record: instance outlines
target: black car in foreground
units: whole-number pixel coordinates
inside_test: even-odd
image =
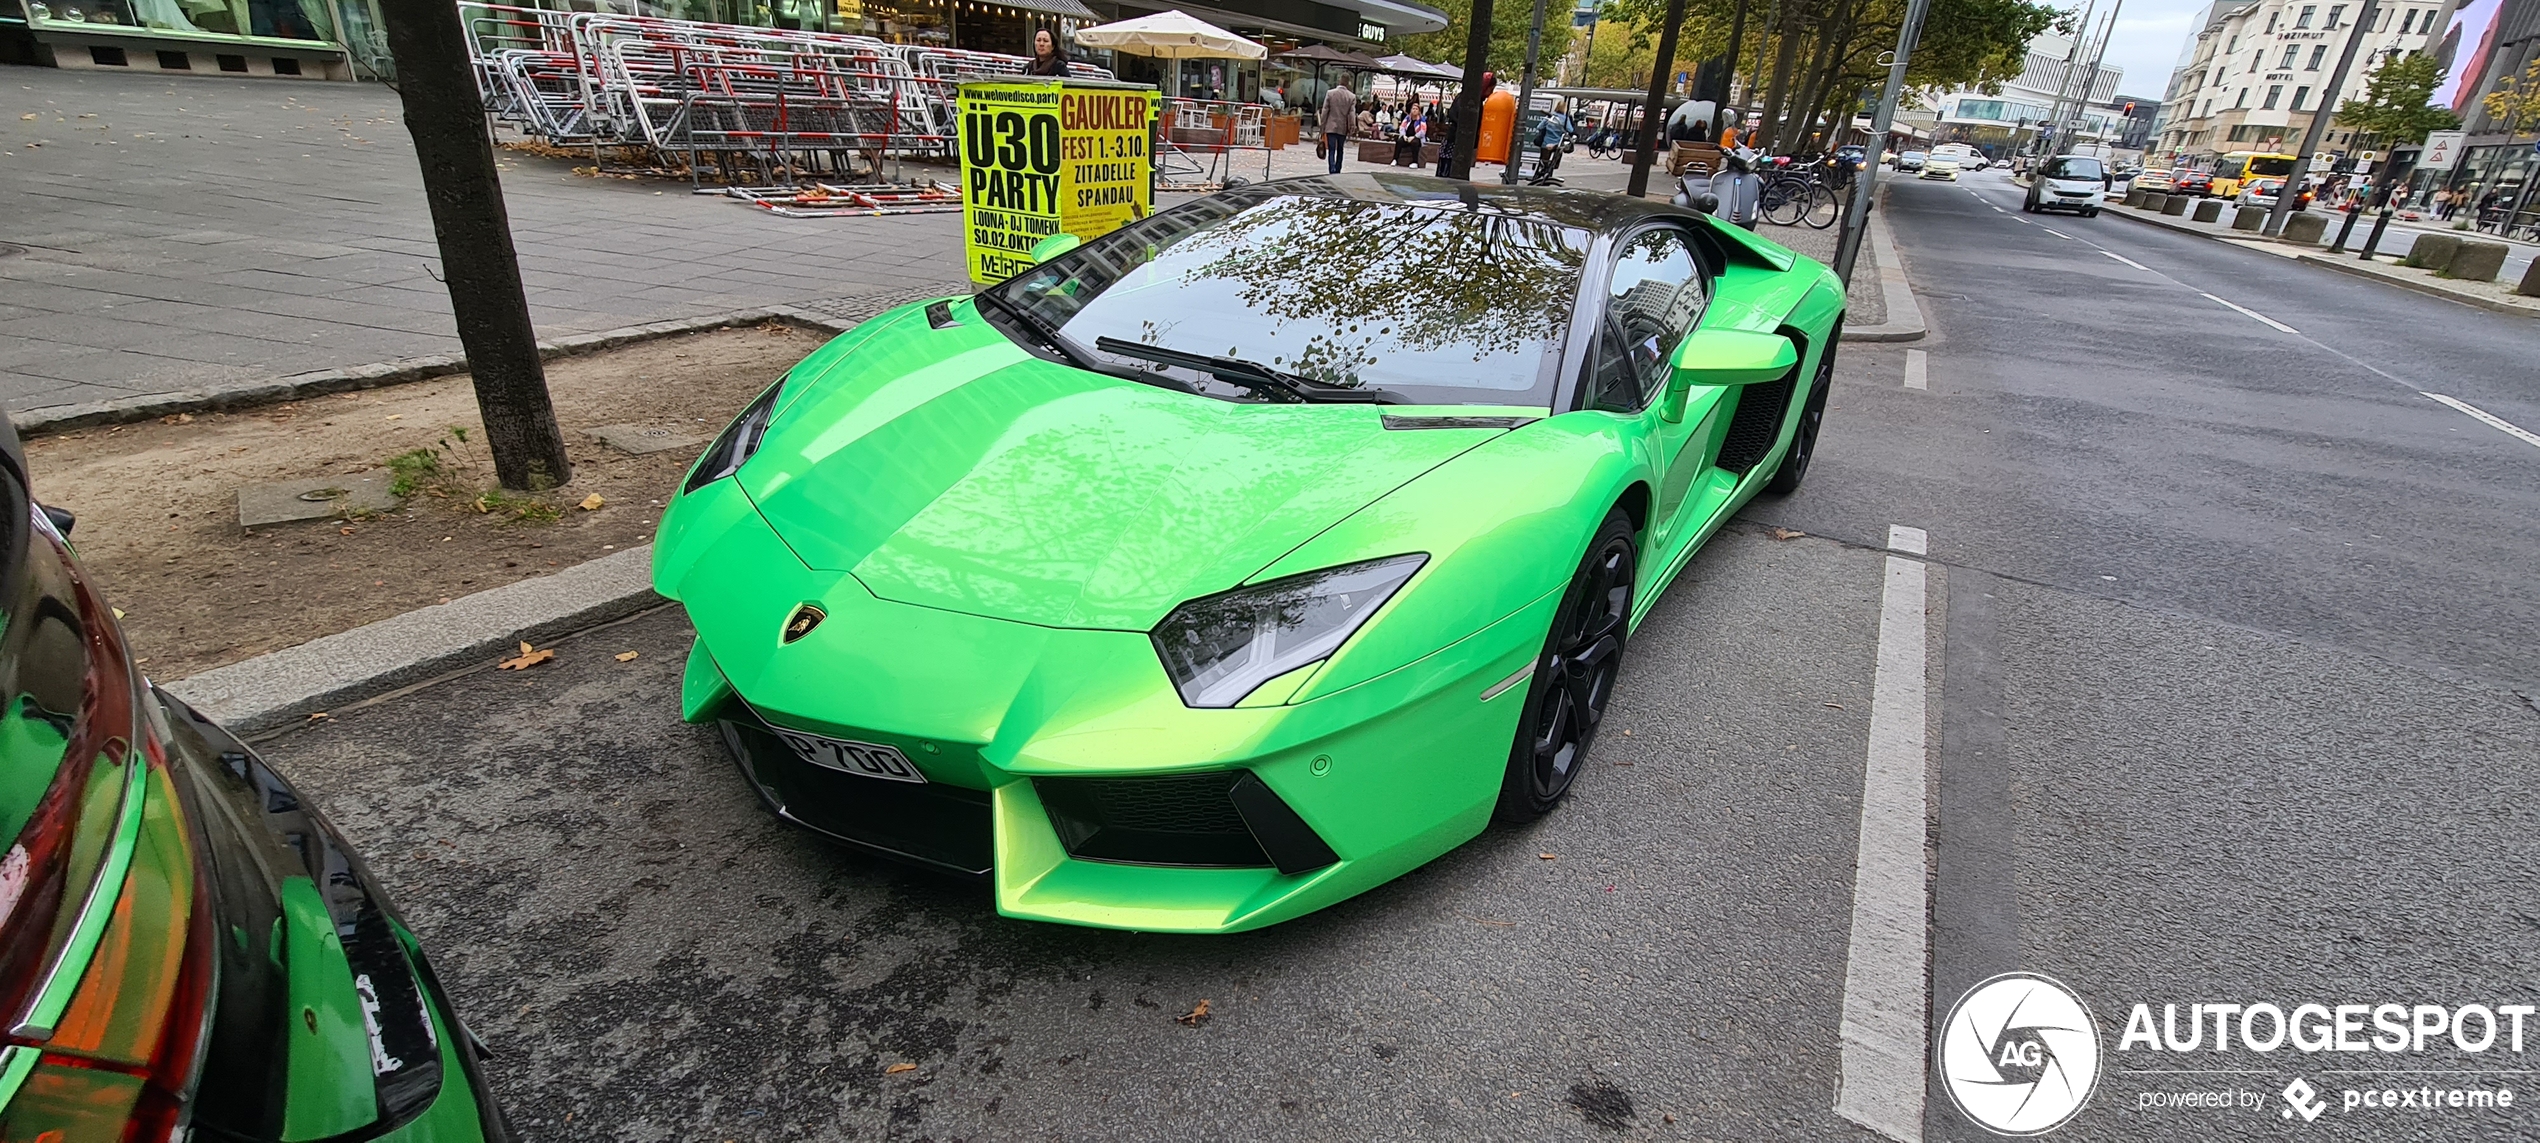
[[[483,1050],[451,1010],[420,947],[347,842],[247,746],[137,673],[114,614],[72,555],[72,516],[33,501],[23,448],[14,430],[0,423],[0,823],[0,1007],[7,1019],[0,1049],[0,1139],[61,1142],[484,1141],[509,1138],[477,1065]]]

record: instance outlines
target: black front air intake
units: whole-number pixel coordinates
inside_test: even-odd
[[[1736,405],[1715,463],[1720,468],[1743,475],[1756,466],[1778,440],[1798,374],[1806,363],[1807,342],[1792,331],[1785,329],[1799,349],[1801,360],[1775,381],[1744,386],[1735,393]]]
[[[1036,778],[1033,785],[1069,855],[1082,860],[1192,867],[1276,867],[1284,874],[1302,873],[1334,863],[1336,855],[1277,794],[1248,770],[1122,778]]]

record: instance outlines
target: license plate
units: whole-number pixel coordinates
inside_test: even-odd
[[[836,739],[772,727],[773,734],[783,740],[806,764],[867,777],[926,785],[928,779],[898,750],[891,746]]]

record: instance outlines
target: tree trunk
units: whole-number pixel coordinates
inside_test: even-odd
[[[1817,64],[1817,73],[1811,98],[1802,104],[1806,114],[1798,121],[1804,134],[1797,144],[1799,150],[1826,152],[1834,147],[1841,132],[1826,122],[1828,104],[1838,90],[1849,63],[1849,50],[1856,31],[1860,4],[1856,2],[1844,5],[1837,23],[1829,32]]]
[[[1666,80],[1673,65],[1679,30],[1683,21],[1686,0],[1669,0],[1651,72],[1633,167],[1627,186],[1627,193],[1636,199],[1647,192],[1651,167],[1664,123]]]
[[[1493,0],[1474,0],[1469,22],[1463,80],[1450,112],[1455,126],[1438,173],[1439,177],[1469,179],[1481,131],[1482,76],[1487,71]]]
[[[1746,26],[1749,0],[1737,0],[1726,48],[1727,67],[1719,90],[1714,97],[1723,111],[1728,107],[1737,69],[1742,55],[1742,39]]]
[[[502,487],[533,491],[565,483],[572,473],[543,373],[496,169],[486,121],[457,10],[445,0],[380,0],[406,123],[416,151],[459,336],[467,358],[487,443]]]
[[[1801,87],[1791,103],[1785,121],[1775,130],[1775,140],[1787,144],[1780,149],[1785,153],[1797,153],[1804,145],[1813,123],[1814,112],[1830,77],[1825,74],[1834,44],[1834,28],[1828,26],[1821,28],[1806,71],[1801,75]]]
[[[1749,140],[1747,144],[1760,150],[1770,146],[1775,127],[1783,111],[1790,73],[1795,63],[1798,41],[1796,33],[1797,13],[1791,10],[1790,0],[1786,0],[1776,33],[1780,39],[1763,109],[1751,129],[1757,137]]]

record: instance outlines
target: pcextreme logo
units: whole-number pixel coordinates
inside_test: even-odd
[[[2089,1099],[2101,1074],[2101,1041],[2096,1021],[2077,995],[2062,983],[2039,973],[2015,972],[1995,976],[1976,985],[1951,1009],[1942,1029],[1936,1064],[1953,1103],[1971,1121],[1996,1134],[2023,1136],[2043,1134],[2067,1122]]]

